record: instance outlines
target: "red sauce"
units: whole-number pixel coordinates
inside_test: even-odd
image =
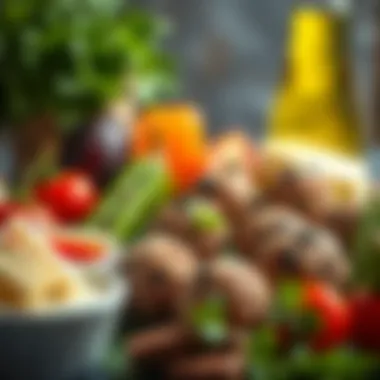
[[[53,242],[54,246],[59,253],[64,257],[70,260],[81,262],[89,262],[96,261],[100,259],[104,256],[105,252],[105,246],[101,243],[83,239],[80,239],[76,237],[54,237]]]

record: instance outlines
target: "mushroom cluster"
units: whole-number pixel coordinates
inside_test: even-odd
[[[270,287],[264,275],[257,269],[247,266],[243,260],[221,257],[212,261],[198,262],[194,253],[181,241],[167,235],[151,235],[143,242],[136,245],[131,253],[130,262],[126,269],[130,276],[133,298],[127,315],[135,317],[139,315],[140,326],[133,329],[129,336],[129,353],[133,360],[134,377],[146,379],[156,378],[161,379],[243,379],[245,367],[245,349],[250,330],[264,320],[269,310],[271,295]],[[209,308],[217,309],[214,321],[203,320],[197,316]],[[141,325],[143,319],[145,324]]]
[[[249,336],[268,316],[272,309],[273,296],[280,281],[294,278],[320,280],[339,288],[345,286],[350,276],[350,262],[346,252],[347,239],[357,219],[357,212],[350,213],[350,218],[344,216],[341,209],[335,208],[326,183],[317,177],[283,168],[274,173],[260,171],[256,161],[247,159],[246,155],[237,153],[245,150],[227,150],[218,149],[212,165],[195,190],[184,198],[172,200],[154,221],[148,234],[133,246],[125,263],[125,273],[131,286],[132,298],[125,317],[128,323],[128,352],[132,359],[136,379],[244,379],[246,367],[245,352]]]

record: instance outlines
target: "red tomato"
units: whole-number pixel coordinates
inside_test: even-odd
[[[327,284],[316,282],[306,283],[303,295],[303,308],[317,317],[317,324],[316,328],[312,333],[310,337],[310,345],[317,350],[326,350],[337,346],[343,343],[349,338],[351,326],[351,314],[349,304],[336,290]]]
[[[296,289],[294,303],[289,306],[285,310],[285,319],[281,322],[277,328],[277,338],[279,346],[283,349],[287,349],[295,344],[299,342],[305,342],[316,351],[323,351],[331,349],[340,345],[349,339],[351,326],[351,315],[349,303],[339,295],[335,289],[325,283],[317,282],[302,282]]]
[[[380,295],[364,294],[354,298],[352,305],[353,325],[352,334],[353,342],[358,348],[374,352],[380,352]]]
[[[104,247],[101,243],[85,240],[80,240],[76,238],[71,239],[67,237],[54,237],[53,240],[53,244],[57,251],[63,256],[68,259],[75,261],[86,262],[90,262],[95,261],[101,258],[104,254]]]
[[[82,220],[89,215],[97,203],[98,199],[98,192],[96,187],[88,175],[78,172],[61,172],[55,177],[44,182],[39,185],[36,190],[36,196],[38,200],[49,207],[57,217],[64,221],[70,222],[74,222]]]

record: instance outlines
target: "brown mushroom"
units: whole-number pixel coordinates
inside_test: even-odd
[[[208,346],[188,329],[184,324],[174,323],[157,327],[134,335],[127,345],[128,356],[132,358],[139,373],[144,372],[142,378],[147,379],[183,380],[202,379],[207,380],[211,379],[220,380],[242,380],[246,366],[244,350],[246,339],[243,335],[232,336],[220,346]]]
[[[331,210],[326,217],[325,226],[335,233],[346,247],[350,249],[355,240],[361,216],[361,209],[357,206],[351,205],[347,205],[344,207],[337,207]]]
[[[268,281],[259,269],[237,257],[224,257],[213,261],[204,266],[193,294],[192,302],[188,303],[184,311],[184,320],[190,321],[187,319],[192,315],[193,311],[210,303],[214,312],[215,301],[218,301],[218,313],[217,322],[219,322],[219,318],[223,318],[229,333],[233,333],[254,327],[264,319],[269,309],[271,301],[271,290]]]
[[[288,169],[280,173],[276,179],[267,190],[266,194],[272,201],[286,205],[297,210],[310,219],[319,222],[323,220],[332,207],[333,197],[332,191],[326,180],[315,175],[312,175],[292,169]]]
[[[190,199],[185,202],[176,202],[168,205],[158,216],[153,228],[155,230],[170,234],[178,238],[191,247],[198,258],[202,260],[208,260],[217,257],[223,250],[229,241],[229,231],[221,213],[219,217],[223,219],[221,226],[212,227],[199,225],[193,220],[190,209],[191,203],[202,203],[211,208],[215,208],[216,212],[219,212],[214,206],[211,201],[208,201],[201,197],[197,196]]]
[[[256,193],[255,178],[254,174],[259,166],[259,153],[250,138],[243,133],[238,131],[234,131],[223,136],[212,144],[211,152],[206,171],[204,180],[213,182],[216,186],[225,188],[237,199],[243,203],[248,203]]]
[[[143,314],[152,315],[158,315],[163,312],[168,314],[176,312],[190,291],[196,278],[198,269],[198,263],[191,249],[180,241],[170,236],[159,234],[151,234],[132,248],[128,257],[125,263],[125,271],[130,284],[132,297],[131,306],[134,310]]]
[[[275,235],[273,239],[268,240],[257,250],[257,264],[275,281],[284,277],[293,277],[312,278],[325,280],[337,285],[343,285],[347,280],[350,273],[350,265],[339,239],[329,231],[324,229],[305,224],[302,228],[279,232]]]
[[[310,230],[309,240],[302,249],[303,251],[300,256],[300,271],[306,276],[314,277],[320,279],[325,280],[335,285],[340,286],[346,284],[351,272],[350,263],[345,253],[343,246],[337,237],[327,229],[317,228]]]
[[[215,292],[225,298],[226,304],[228,321],[233,328],[251,328],[264,320],[269,310],[271,302],[271,293],[269,285],[264,275],[256,267],[236,258],[226,258],[217,260],[211,264],[209,269],[210,273],[211,288],[211,292]]]
[[[246,343],[250,336],[250,330],[264,319],[269,309],[271,296],[269,287],[261,273],[239,260],[228,258],[224,258],[205,264],[198,280],[206,280],[206,282],[198,282],[198,286],[193,289],[201,292],[193,292],[193,298],[186,304],[182,314],[174,321],[164,324],[160,324],[147,330],[134,334],[128,344],[128,351],[136,366],[143,370],[149,368],[150,372],[162,379],[224,379],[228,380],[243,379],[247,364],[245,354]],[[225,304],[225,317],[228,323],[226,334],[220,341],[209,342],[199,332],[189,317],[192,312],[199,304],[216,295],[224,298]]]
[[[306,222],[300,215],[285,207],[281,206],[264,204],[252,210],[249,219],[246,223],[244,228],[237,237],[242,241],[237,243],[241,252],[251,261],[256,262],[260,262],[264,259],[262,251],[268,252],[267,246],[271,246],[272,251],[276,251],[276,247],[280,249],[292,241],[292,237],[303,228]]]

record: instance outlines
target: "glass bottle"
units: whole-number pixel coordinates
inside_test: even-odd
[[[338,185],[340,191],[344,188],[350,190],[352,196],[360,196],[364,194],[366,183],[366,176],[364,160],[364,151],[365,147],[364,132],[356,105],[353,84],[353,74],[350,67],[348,34],[351,9],[351,2],[342,0],[309,1],[299,2],[291,14],[289,36],[286,51],[284,72],[276,94],[271,114],[267,142],[268,149],[283,155],[300,165],[304,164],[328,176]]]

